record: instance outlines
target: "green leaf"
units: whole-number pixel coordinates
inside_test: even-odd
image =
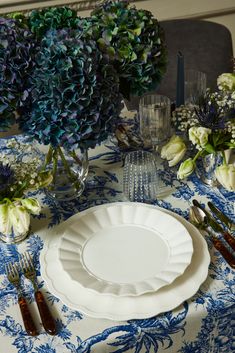
[[[112,31],[111,30],[107,30],[103,32],[102,36],[106,43],[109,43],[112,39]]]
[[[110,58],[116,57],[115,56],[115,49],[112,47],[108,47],[107,50],[107,52]]]
[[[141,34],[141,30],[143,30],[139,27],[135,29],[134,28],[133,33],[138,36]]]
[[[214,153],[216,150],[215,149],[211,144],[207,143],[204,147],[204,148],[206,151],[206,152],[210,153]]]
[[[117,28],[119,27],[115,27],[112,31],[112,35],[114,36],[117,35],[119,29]]]
[[[127,47],[123,47],[118,51],[118,55],[119,54],[121,58],[129,58],[130,56],[130,49]]]
[[[99,47],[102,51],[106,46],[106,43],[104,39],[103,38],[99,38],[97,41],[99,45]]]
[[[224,144],[230,148],[235,148],[235,142],[228,142]]]
[[[213,145],[216,146],[218,142],[220,139],[220,134],[212,134]]]
[[[131,61],[133,61],[137,59],[137,56],[135,52],[132,52],[131,57]]]

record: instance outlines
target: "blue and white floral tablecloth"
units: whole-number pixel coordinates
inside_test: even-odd
[[[91,151],[89,176],[84,193],[78,200],[58,204],[46,198],[43,192],[34,194],[42,200],[44,206],[42,214],[32,220],[32,229],[30,237],[18,245],[12,245],[0,244],[0,353],[71,353],[106,353],[111,352],[120,353],[124,352],[133,353],[174,353],[178,352],[187,353],[235,353],[235,271],[230,268],[208,240],[208,245],[212,260],[209,270],[209,276],[195,295],[174,310],[149,319],[120,322],[90,318],[79,312],[70,309],[48,291],[40,275],[39,256],[47,236],[47,229],[56,225],[78,212],[93,206],[109,202],[123,201],[122,188],[122,155],[114,144],[108,143]],[[59,326],[59,332],[57,336],[50,336],[40,327],[40,335],[36,337],[29,337],[25,333],[20,312],[17,303],[17,295],[15,290],[6,278],[4,266],[7,261],[17,261],[19,253],[29,250],[37,264],[37,270],[39,285],[44,292]],[[197,176],[192,176],[186,181],[177,181],[174,171],[166,170],[164,174],[165,182],[172,187],[172,193],[163,199],[156,200],[154,204],[173,211],[188,219],[188,211],[194,197],[205,203],[210,200],[228,215],[235,220],[234,214],[235,194],[222,189],[213,189],[201,183]],[[22,278],[22,283],[32,311],[39,322],[39,318],[33,296],[33,290],[29,281]],[[0,143],[0,153],[6,142],[2,139]]]

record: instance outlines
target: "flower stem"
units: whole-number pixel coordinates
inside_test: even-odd
[[[59,147],[58,145],[57,150],[60,156],[62,162],[67,173],[70,177],[72,181],[75,181],[76,179],[68,163],[60,146]]]
[[[194,164],[198,158],[199,157],[202,155],[203,151],[201,150],[200,149],[194,157],[193,160]]]
[[[44,164],[42,167],[41,171],[45,171],[48,164],[50,164],[52,160],[53,156],[53,151],[54,151],[51,145],[50,146],[46,156]]]
[[[17,198],[18,196],[18,198],[23,196],[24,189],[25,190],[27,189],[28,181],[27,179],[26,181],[24,181],[19,189],[15,190],[15,191],[12,196],[12,198]]]
[[[226,158],[224,150],[222,150],[221,153],[222,153],[223,161],[223,165],[228,165],[227,160],[226,162]]]
[[[53,179],[55,182],[55,178],[58,164],[58,152],[56,148],[53,152],[53,158],[52,156],[53,160],[53,164],[52,173]]]
[[[79,166],[83,165],[82,164],[82,161],[79,159],[74,150],[73,149],[70,153],[69,151],[69,155],[76,161]]]

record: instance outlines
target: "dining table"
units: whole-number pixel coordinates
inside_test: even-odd
[[[120,147],[115,139],[108,139],[94,149],[89,150],[89,172],[85,184],[85,189],[81,196],[73,200],[59,201],[48,196],[43,189],[30,193],[42,203],[42,212],[32,217],[30,233],[26,239],[16,244],[0,243],[0,353],[103,353],[177,353],[235,353],[235,272],[215,248],[210,235],[205,231],[199,231],[189,224],[189,209],[194,198],[206,207],[209,200],[235,222],[235,193],[219,186],[213,187],[203,183],[198,175],[193,174],[186,179],[178,180],[176,174],[176,168],[164,168],[161,175],[167,190],[165,194],[157,196],[147,207],[165,211],[176,216],[189,227],[194,228],[196,244],[200,240],[202,247],[197,249],[199,259],[196,267],[200,267],[200,252],[209,252],[209,262],[205,261],[204,276],[202,283],[194,288],[193,278],[184,284],[191,296],[184,295],[179,301],[177,292],[172,295],[168,303],[170,310],[164,310],[154,313],[154,302],[147,315],[128,315],[130,308],[126,307],[127,313],[122,309],[123,316],[102,314],[97,305],[94,311],[97,315],[85,308],[70,304],[66,291],[71,291],[73,287],[65,286],[63,295],[56,291],[48,280],[47,261],[54,265],[55,276],[60,277],[60,268],[53,256],[54,252],[50,252],[50,256],[45,252],[58,227],[89,210],[105,207],[109,204],[130,205],[123,193],[123,166],[126,150]],[[42,326],[33,294],[33,287],[30,281],[22,275],[21,281],[23,292],[29,304],[30,310],[35,320],[39,334],[35,336],[28,335],[25,330],[17,300],[17,292],[6,276],[5,265],[10,262],[18,262],[20,257],[26,251],[30,254],[35,265],[39,288],[44,294],[51,312],[56,321],[57,335],[49,335]],[[0,155],[4,153],[7,141],[12,138],[21,143],[27,140],[23,134],[0,139]],[[80,293],[71,293],[79,301]],[[140,297],[146,295],[140,293]]]

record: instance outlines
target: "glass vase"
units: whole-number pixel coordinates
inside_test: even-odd
[[[51,153],[52,154],[51,161],[48,167],[51,169],[53,177],[53,181],[45,190],[48,197],[52,198],[58,201],[69,201],[78,198],[82,193],[84,189],[89,167],[88,160],[88,155],[87,150],[83,150],[79,149],[69,151],[63,148],[59,147],[52,150]]]
[[[212,153],[198,159],[196,163],[196,173],[199,179],[204,183],[213,187],[217,186],[218,184],[215,174],[215,171],[218,166],[222,164],[223,160],[222,154],[218,153]]]
[[[22,241],[26,238],[28,237],[30,230],[28,230],[19,234],[15,234],[13,229],[11,233],[12,234],[7,234],[7,235],[0,232],[0,240],[4,242],[5,243],[9,244],[13,244],[18,243]]]

